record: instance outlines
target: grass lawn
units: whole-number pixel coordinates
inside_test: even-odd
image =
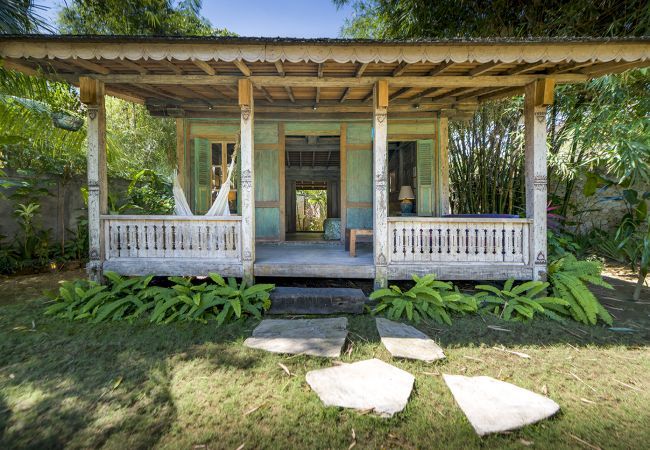
[[[406,410],[389,419],[323,405],[305,382],[306,371],[331,366],[330,360],[301,356],[288,357],[245,348],[242,343],[257,323],[253,320],[216,329],[215,325],[181,324],[166,326],[119,323],[94,325],[44,318],[44,301],[37,293],[63,276],[70,278],[80,273],[29,277],[0,285],[0,448],[166,448],[170,449],[271,448],[349,448],[356,434],[356,448],[520,448],[531,445],[538,448],[648,448],[650,444],[650,301],[634,306],[630,315],[627,302],[612,303],[612,312],[620,318],[616,325],[635,328],[634,334],[615,333],[603,327],[563,326],[542,319],[526,325],[505,323],[493,318],[470,317],[456,319],[452,327],[433,325],[419,327],[443,345],[448,359],[434,364],[392,359],[380,343],[371,316],[350,317],[350,332],[342,362],[351,362],[374,357],[390,362],[416,376],[415,387]],[[554,418],[513,433],[477,438],[443,382],[441,373],[491,376],[549,396],[561,405],[561,412]],[[495,348],[499,346],[531,355],[529,360]],[[490,329],[487,325],[497,325],[511,332]],[[294,376],[288,376],[278,363],[285,365]]]

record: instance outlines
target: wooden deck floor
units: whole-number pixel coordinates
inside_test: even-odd
[[[256,243],[256,259],[254,269],[256,276],[280,276],[330,278],[375,278],[375,269],[373,263],[372,248],[368,245],[358,245],[357,250],[357,257],[351,257],[342,244],[334,245],[330,244],[306,243],[299,245],[292,245],[268,243]]]

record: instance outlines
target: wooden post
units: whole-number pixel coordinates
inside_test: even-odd
[[[533,265],[533,280],[542,280],[546,279],[547,265],[547,158],[546,133],[546,106],[552,102],[553,83],[543,82],[530,83],[525,89],[524,117],[525,121],[525,167],[526,189],[526,209],[527,217],[533,219],[533,228],[530,234],[530,260]]]
[[[439,172],[441,189],[440,194],[440,215],[450,214],[449,168],[448,143],[449,142],[448,131],[448,117],[439,117],[439,124],[438,128],[439,136],[435,137],[439,140]]]
[[[242,258],[244,279],[251,283],[254,278],[255,244],[255,212],[254,167],[254,134],[253,125],[254,121],[253,100],[253,90],[252,83],[247,79],[240,79],[238,83],[239,104],[241,109],[240,141],[241,159],[241,186],[242,190],[241,197],[242,231]]]
[[[388,145],[387,132],[388,84],[386,80],[380,80],[375,85],[373,91],[373,165],[374,169],[373,180],[373,216],[375,277],[375,288],[382,288],[387,286],[388,234],[388,196],[387,149]]]
[[[342,123],[340,126],[340,208],[340,224],[341,242],[345,245],[347,222],[347,123]]]
[[[87,77],[80,77],[79,82],[81,101],[86,104],[88,118],[87,139],[88,143],[87,162],[88,194],[89,259],[87,270],[89,279],[98,282],[103,282],[102,268],[104,259],[104,238],[102,230],[100,216],[107,213],[107,203],[108,193],[106,163],[106,149],[105,145],[106,123],[103,82]]]

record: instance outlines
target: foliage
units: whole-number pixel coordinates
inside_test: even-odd
[[[404,38],[502,37],[555,36],[616,36],[625,35],[644,36],[650,34],[650,13],[645,0],[632,0],[624,2],[624,8],[618,0],[605,0],[594,2],[590,0],[554,1],[541,2],[493,0],[488,2],[481,0],[468,0],[460,2],[452,0],[332,0],[337,6],[352,3],[355,11],[353,19],[348,21],[343,30],[344,35],[350,37]]]
[[[410,321],[418,323],[423,319],[430,318],[440,323],[451,325],[450,313],[455,312],[460,314],[475,312],[477,308],[474,298],[461,293],[450,283],[435,280],[435,276],[430,274],[422,277],[412,276],[416,284],[407,291],[403,291],[396,285],[374,291],[370,296],[370,300],[378,300],[378,304],[372,310],[373,315],[382,312],[390,319],[399,319],[405,317]]]
[[[93,33],[98,34],[139,35],[152,35],[156,36],[167,35],[233,35],[226,29],[213,29],[209,21],[200,15],[202,0],[70,0],[62,9],[59,16],[60,32],[75,34]]]
[[[514,286],[514,279],[508,279],[502,289],[489,285],[478,285],[474,287],[481,292],[475,295],[476,300],[480,302],[481,309],[487,310],[508,321],[525,321],[533,319],[536,313],[542,314],[554,320],[563,320],[557,313],[562,311],[562,307],[567,305],[566,301],[560,298],[544,296],[549,283],[540,281],[530,281]]]
[[[602,265],[597,261],[577,260],[574,255],[569,254],[550,263],[548,269],[548,276],[554,295],[564,300],[566,304],[558,312],[570,316],[575,320],[585,324],[595,325],[599,319],[608,324],[612,325],[612,318],[589,289],[587,283],[611,289],[612,287],[601,278]]]
[[[458,213],[505,213],[512,214],[522,210],[525,202],[523,159],[523,129],[520,125],[520,102],[493,102],[481,107],[469,122],[449,122],[449,170],[452,210]]]
[[[150,284],[154,276],[130,277],[122,277],[112,272],[104,272],[108,283],[103,286],[91,281],[83,280],[62,283],[58,292],[49,294],[55,303],[46,309],[45,314],[70,320],[83,320],[96,323],[100,322],[125,320],[131,322],[145,317],[152,323],[169,323],[179,321],[196,321],[204,323],[215,320],[218,326],[248,316],[253,316],[260,319],[263,312],[270,307],[269,293],[275,286],[264,284],[248,286],[244,280],[240,285],[231,277],[227,282],[217,274],[210,274],[211,283],[194,284],[189,278],[170,277],[171,287],[155,286]]]
[[[7,33],[17,34],[38,32],[39,28],[45,31],[52,31],[43,17],[41,17],[38,11],[46,9],[42,6],[35,4],[34,0],[3,0],[0,4],[0,34]]]
[[[297,226],[298,231],[322,231],[324,226],[324,221],[327,214],[327,190],[296,190],[297,199],[302,202],[304,207],[302,210],[298,209]]]
[[[143,169],[133,177],[128,187],[127,192],[128,200],[133,207],[146,214],[169,214],[174,212],[174,201],[171,184],[169,182],[154,171],[149,169]]]

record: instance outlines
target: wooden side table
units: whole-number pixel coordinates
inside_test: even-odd
[[[364,229],[346,228],[346,250],[348,250],[349,248],[350,256],[356,257],[356,245],[358,236],[373,236],[373,229]]]

